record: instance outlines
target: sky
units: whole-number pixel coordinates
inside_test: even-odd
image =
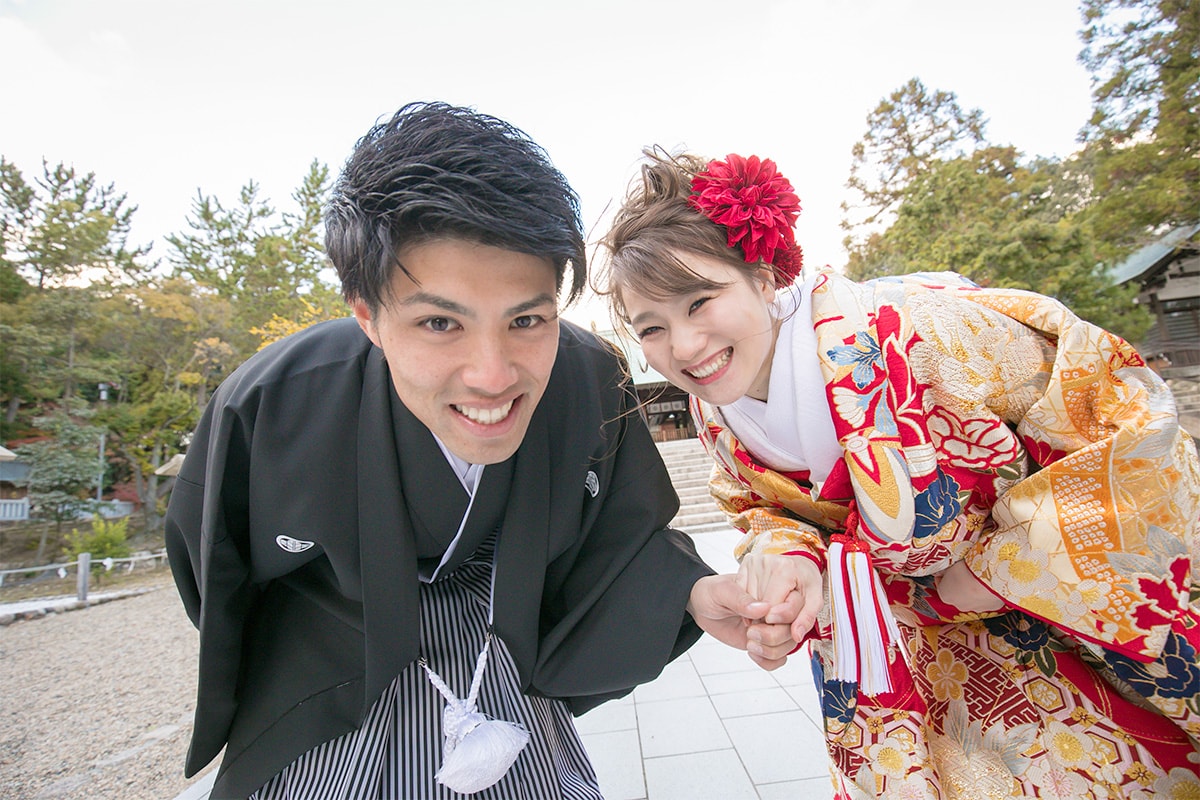
[[[504,118],[537,140],[581,196],[584,225],[594,240],[637,169],[642,149],[655,144],[717,158],[732,152],[771,158],[796,187],[803,207],[796,231],[808,265],[845,265],[840,222],[853,145],[866,133],[866,117],[885,96],[915,76],[930,90],[953,91],[962,107],[983,110],[990,142],[1013,145],[1028,156],[1067,156],[1090,112],[1090,77],[1078,62],[1079,4],[1067,0],[703,0],[178,0],[0,0],[0,152],[32,181],[44,161],[68,163],[127,194],[136,211],[130,244],[152,244],[151,258],[166,258],[166,234],[183,231],[198,191],[232,206],[241,187],[253,179],[278,210],[292,209],[291,195],[315,159],[336,173],[360,136],[409,100],[441,100]],[[596,308],[584,304],[574,316],[593,317]]]

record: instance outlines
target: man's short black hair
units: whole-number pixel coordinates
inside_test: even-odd
[[[399,264],[396,253],[402,246],[439,238],[461,239],[551,259],[556,269],[556,284],[560,290],[568,264],[573,277],[566,301],[575,300],[586,285],[586,257],[578,197],[544,151],[522,131],[501,120],[469,109],[435,102],[406,104],[386,122],[375,125],[356,145],[333,189],[325,214],[327,252],[340,277],[343,295],[350,301],[361,300],[374,312],[388,299],[392,276]]]

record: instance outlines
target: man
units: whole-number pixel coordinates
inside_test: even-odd
[[[182,598],[201,635],[198,702],[186,773],[193,774],[225,749],[212,798],[414,798],[454,796],[446,762],[467,760],[464,731],[489,716],[531,736],[509,769],[484,780],[477,797],[599,798],[595,777],[569,718],[650,680],[705,632],[746,650],[765,668],[779,665],[793,646],[786,623],[746,625],[768,613],[729,577],[712,575],[685,535],[666,528],[679,503],[641,419],[622,363],[599,339],[557,319],[558,300],[570,267],[569,302],[587,285],[577,197],[537,145],[503,121],[443,104],[413,104],[360,140],[336,185],[326,216],[327,248],[356,319],[321,324],[265,349],[236,371],[214,394],[179,474],[167,518],[168,551]],[[478,712],[462,729],[460,712]]]

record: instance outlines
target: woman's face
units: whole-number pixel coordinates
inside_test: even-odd
[[[639,339],[647,362],[673,384],[713,405],[726,405],[745,395],[766,399],[777,327],[770,308],[774,295],[774,284],[769,270],[764,269],[753,275],[709,256],[676,253],[680,260],[699,276],[724,286],[715,290],[700,290],[662,300],[647,297],[625,288],[621,294],[634,332]]]

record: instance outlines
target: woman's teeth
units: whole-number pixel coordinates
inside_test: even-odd
[[[730,361],[731,353],[728,348],[717,358],[706,365],[696,369],[688,371],[691,376],[698,379],[702,379],[711,375],[723,368]]]

